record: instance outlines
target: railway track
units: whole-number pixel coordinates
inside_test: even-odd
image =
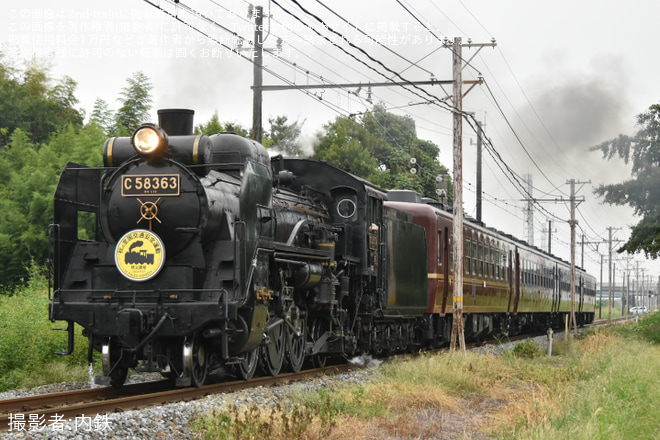
[[[67,420],[82,416],[91,417],[99,414],[139,409],[151,406],[180,401],[192,400],[213,394],[228,393],[251,387],[266,386],[291,382],[348,371],[356,367],[349,364],[342,364],[292,373],[286,373],[275,376],[258,377],[247,381],[243,380],[213,384],[197,388],[173,388],[171,382],[165,380],[125,386],[119,389],[109,387],[26,397],[0,401],[0,432],[6,432],[15,428],[17,421],[28,426],[29,422],[38,423]]]

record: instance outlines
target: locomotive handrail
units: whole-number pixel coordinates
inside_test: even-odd
[[[246,277],[244,289],[244,296],[240,300],[239,307],[244,306],[247,301],[249,295],[249,291],[257,264],[257,258],[260,252],[274,253],[275,252],[271,249],[262,248],[257,246],[255,249],[254,256],[251,261],[249,273]]]
[[[312,260],[326,260],[330,259],[330,256],[326,254],[322,254],[323,251],[321,251],[314,249],[308,249],[311,252],[301,252],[297,253],[276,251],[274,252],[275,258],[288,257],[303,257]],[[301,249],[308,250],[303,248],[298,248]]]
[[[293,243],[300,229],[304,224],[308,222],[306,219],[300,219],[296,224],[292,230],[289,237],[286,242],[287,247],[288,246],[293,246]]]
[[[48,228],[48,235],[50,244],[49,247],[49,258],[50,262],[49,266],[50,272],[48,279],[48,296],[49,300],[52,300],[53,289],[56,289],[60,284],[59,276],[60,246],[60,224],[50,224]]]

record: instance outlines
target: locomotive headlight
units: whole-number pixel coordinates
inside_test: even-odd
[[[138,153],[142,155],[150,155],[155,153],[164,151],[168,143],[166,133],[160,127],[150,124],[145,124],[137,129],[133,135],[132,139],[133,141],[133,145]]]

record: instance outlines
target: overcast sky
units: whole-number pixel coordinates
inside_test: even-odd
[[[633,134],[636,116],[660,99],[660,55],[655,51],[660,2],[635,0],[624,3],[607,0],[537,2],[518,0],[474,0],[298,1],[306,13],[290,0],[261,1],[270,18],[266,19],[267,47],[275,50],[278,37],[282,39],[281,53],[266,58],[264,65],[278,77],[265,73],[264,84],[364,83],[362,89],[317,89],[305,94],[300,91],[264,92],[264,127],[269,117],[284,115],[292,120],[304,120],[305,138],[311,143],[324,124],[341,115],[363,112],[370,107],[367,83],[384,81],[393,76],[384,66],[411,81],[452,79],[452,56],[440,40],[461,37],[464,43],[498,43],[493,47],[463,49],[463,58],[471,62],[463,71],[465,81],[482,76],[486,83],[474,88],[464,97],[463,108],[485,124],[485,130],[498,153],[517,175],[532,175],[534,197],[546,199],[569,197],[568,179],[592,183],[578,186],[578,194],[586,199],[578,208],[578,220],[588,242],[606,239],[608,226],[618,228],[614,237],[625,241],[635,220],[627,207],[602,206],[592,191],[598,184],[619,182],[630,177],[628,169],[616,160],[605,162],[598,153],[588,152],[588,147],[622,133]],[[6,56],[18,64],[34,55],[50,60],[54,77],[69,76],[77,81],[80,106],[89,114],[96,98],[102,98],[115,110],[119,93],[129,75],[140,70],[153,80],[154,116],[156,108],[183,107],[196,110],[196,123],[206,122],[216,110],[221,120],[252,126],[252,64],[229,50],[236,47],[238,35],[246,39],[245,48],[254,35],[245,0],[184,0],[181,4],[203,14],[204,20],[163,0],[154,0],[165,12],[142,0],[84,1],[25,0],[21,2],[2,2],[0,17],[0,43]],[[451,86],[424,88],[430,94],[393,87],[371,89],[371,103],[381,102],[394,113],[414,117],[419,137],[436,143],[441,149],[441,162],[452,170],[452,121],[448,109],[423,103],[431,96],[437,100],[451,93]],[[523,239],[524,198],[490,156],[484,154],[484,222]],[[554,223],[553,251],[569,260],[569,211],[567,203],[544,203],[536,207],[534,244],[544,248],[548,214],[565,221]],[[475,136],[468,125],[464,127],[465,210],[475,216]],[[586,252],[585,267],[599,277],[600,258],[591,245]],[[343,43],[336,47],[338,32],[382,64],[367,59],[364,54]],[[642,263],[657,276],[657,264]],[[204,33],[194,32],[170,13]],[[598,250],[605,254],[608,246],[600,244]],[[379,42],[368,41],[361,31]]]

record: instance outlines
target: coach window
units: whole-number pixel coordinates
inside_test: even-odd
[[[483,246],[483,263],[484,277],[489,277],[490,256],[488,244],[487,246],[486,242]]]
[[[464,272],[469,275],[471,272],[471,244],[470,240],[466,239],[464,243],[464,249],[465,257],[464,255],[465,265]]]
[[[472,244],[472,257],[473,261],[472,272],[473,275],[476,275],[477,271],[478,257],[478,244],[475,240]]]
[[[489,278],[493,278],[493,250],[489,245],[484,248],[486,251],[486,276]]]
[[[478,245],[478,264],[477,271],[479,276],[483,276],[484,274],[484,257],[483,246],[480,242]]]
[[[493,279],[497,279],[498,275],[497,274],[497,267],[499,255],[499,251],[496,247],[492,247],[491,250],[491,263],[492,277]]]

